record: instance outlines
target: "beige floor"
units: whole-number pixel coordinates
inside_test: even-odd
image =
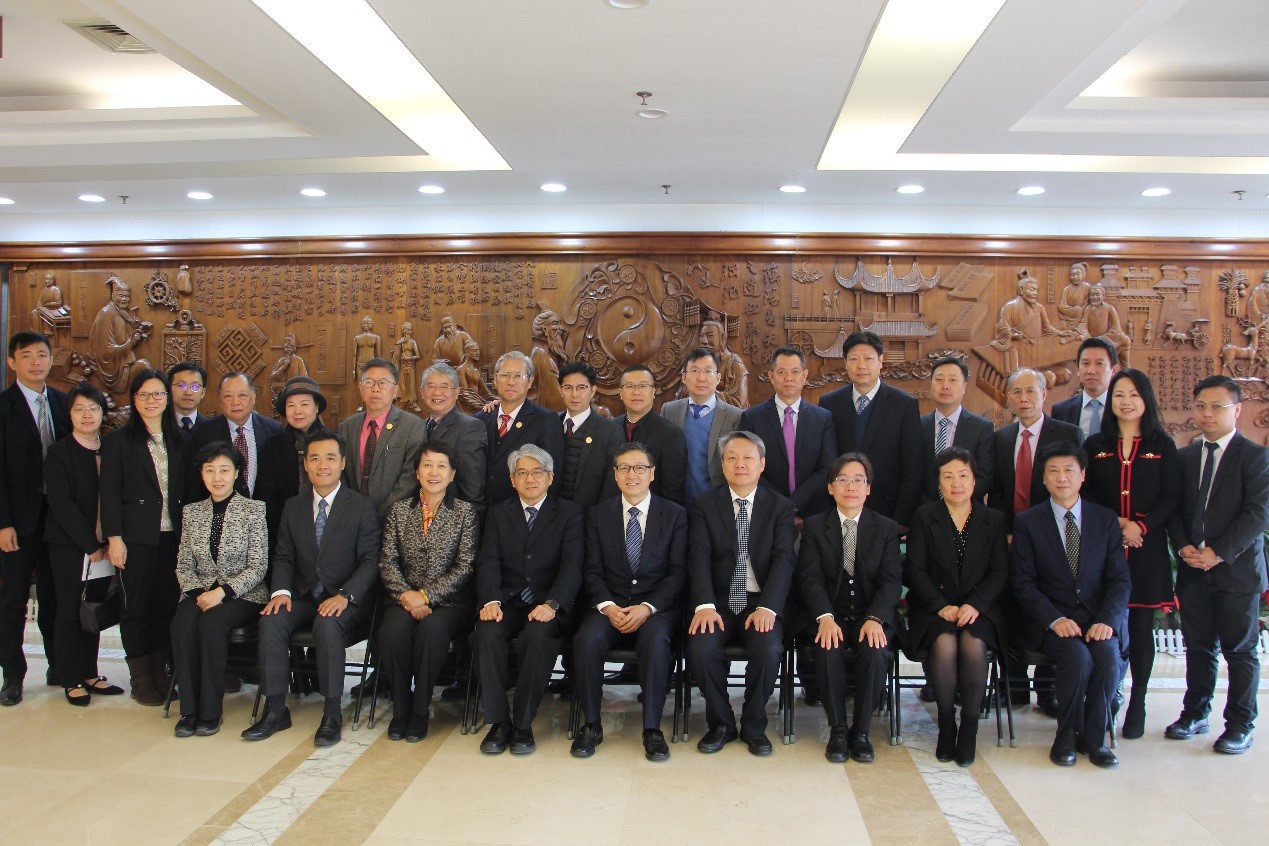
[[[878,744],[876,765],[830,765],[821,757],[826,729],[820,708],[799,707],[798,740],[767,759],[754,759],[737,743],[710,757],[694,751],[704,723],[699,702],[693,713],[691,744],[673,744],[670,762],[646,763],[639,748],[639,712],[632,688],[613,688],[605,694],[605,741],[592,760],[578,761],[568,755],[565,703],[549,700],[538,715],[538,752],[525,758],[483,756],[476,750],[480,737],[460,735],[455,708],[439,708],[428,740],[416,745],[388,742],[380,725],[351,734],[335,758],[316,759],[311,741],[320,706],[315,697],[293,708],[296,727],[263,743],[243,743],[237,734],[248,722],[253,687],[227,698],[225,730],[213,738],[174,739],[171,721],[122,697],[97,699],[85,710],[65,705],[60,689],[41,686],[44,663],[33,655],[25,702],[0,714],[0,843],[26,844],[267,843],[352,843],[613,844],[736,843],[1040,843],[1263,844],[1269,827],[1269,748],[1230,758],[1210,751],[1211,736],[1189,743],[1166,741],[1161,731],[1180,709],[1180,689],[1151,690],[1147,738],[1120,742],[1121,767],[1109,773],[1082,761],[1072,769],[1056,768],[1046,760],[1054,723],[1032,712],[1017,715],[1019,748],[994,746],[994,724],[983,725],[978,763],[968,771],[937,763],[920,747],[928,738],[928,720],[905,727],[905,746]],[[1176,685],[1182,662],[1160,656],[1160,686]],[[106,660],[102,671],[121,681],[123,664]],[[976,830],[977,817],[996,819],[996,831]],[[273,813],[271,835],[252,823]],[[292,801],[304,808],[286,815]]]

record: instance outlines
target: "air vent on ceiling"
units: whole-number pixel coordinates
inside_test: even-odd
[[[144,54],[157,52],[152,48],[117,25],[101,19],[65,21],[66,25],[111,53]]]

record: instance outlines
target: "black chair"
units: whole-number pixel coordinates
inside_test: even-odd
[[[377,704],[379,697],[379,686],[381,666],[381,655],[376,648],[371,669],[371,704],[366,727],[373,730],[377,721]],[[447,660],[447,664],[459,650],[462,640],[469,635],[465,632],[457,639],[451,640],[448,651],[450,656]],[[444,682],[444,675],[442,675],[442,682]]]
[[[468,636],[471,656],[468,672],[467,684],[462,721],[460,725],[460,733],[464,735],[477,733],[483,725],[481,706],[481,685],[478,672],[475,645],[471,641],[475,632]],[[556,666],[551,669],[550,681],[563,680],[566,676],[566,672],[557,661]],[[513,663],[518,653],[518,636],[509,642],[509,653]],[[570,639],[562,647],[561,654],[567,653],[572,647]]]
[[[1108,718],[1107,722],[1111,749],[1117,748],[1116,716],[1117,716],[1113,697],[1108,706]],[[1039,666],[1043,665],[1053,667],[1054,663],[1047,654],[1037,651],[1023,651],[1022,657],[1028,664]]]
[[[1010,748],[1017,746],[1012,710],[1008,693],[1008,680],[1003,655],[989,649],[987,653],[988,669],[987,694],[980,706],[980,718],[985,718],[992,707],[996,711],[997,747],[1004,745],[1004,729],[1001,705],[1003,701],[1003,714],[1007,716]],[[900,668],[900,653],[910,661],[923,667],[928,657],[928,650],[911,649],[905,642],[905,630],[898,638],[900,648],[895,650],[894,668],[891,674],[890,694],[896,706],[902,689],[921,689],[928,681],[924,674],[914,675],[902,675]],[[891,746],[901,743],[901,707],[892,707],[892,726]]]
[[[258,669],[258,620],[253,620],[244,625],[230,629],[227,636],[229,646],[228,661],[226,666],[227,672],[244,673]],[[162,713],[163,718],[169,718],[171,703],[175,700],[176,676],[174,671],[168,687]],[[251,716],[252,723],[255,723],[260,698],[257,692]]]
[[[677,742],[683,705],[683,687],[678,681],[682,676],[685,664],[681,638],[676,637],[671,646],[671,662],[669,692],[674,696],[672,720],[671,742]],[[568,730],[568,738],[574,738],[581,725],[582,716],[579,698],[575,690],[570,703]],[[605,656],[605,663],[636,664],[638,659],[636,652],[633,648],[610,649]],[[686,731],[684,720],[683,732]]]
[[[796,657],[795,638],[789,636],[785,642],[778,672],[776,688],[778,706],[777,711],[782,717],[781,735],[783,744],[788,745],[796,742],[794,717]],[[679,673],[679,686],[682,692],[676,695],[676,702],[681,702],[681,716],[678,728],[677,741],[687,742],[691,707],[692,670],[684,648],[683,671]],[[744,645],[739,644],[724,646],[724,655],[730,664],[747,661]],[[745,673],[728,672],[727,687],[732,688],[743,688],[745,684]]]

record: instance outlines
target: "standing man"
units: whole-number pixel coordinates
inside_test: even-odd
[[[976,469],[973,499],[976,503],[983,503],[990,490],[994,473],[995,457],[993,445],[994,433],[992,423],[987,419],[964,409],[962,404],[968,383],[969,368],[961,358],[950,356],[938,359],[932,366],[931,387],[935,402],[935,410],[920,417],[924,448],[924,480],[923,501],[932,501],[940,498],[934,457],[950,446],[963,447],[973,455]]]
[[[1267,589],[1263,535],[1269,524],[1269,451],[1239,434],[1235,428],[1241,412],[1241,390],[1237,381],[1219,374],[1200,381],[1194,389],[1194,412],[1203,438],[1180,450],[1183,502],[1169,523],[1169,534],[1178,556],[1177,595],[1181,605],[1181,624],[1186,647],[1186,689],[1181,716],[1165,730],[1167,738],[1185,740],[1209,730],[1208,720],[1217,676],[1217,646],[1227,661],[1229,682],[1224,717],[1225,729],[1213,746],[1218,753],[1241,754],[1252,746],[1260,672],[1257,650],[1259,598]]]
[[[617,495],[619,480],[615,480],[612,468],[618,450],[625,441],[621,428],[612,421],[599,415],[592,407],[598,375],[587,362],[572,361],[560,369],[559,384],[565,410],[559,415],[564,438],[564,449],[559,494],[561,498],[575,502],[588,509],[592,506]]]
[[[910,394],[881,382],[883,342],[876,333],[866,330],[853,332],[846,340],[843,349],[851,385],[828,393],[821,398],[820,405],[832,413],[836,429],[836,447],[841,452],[863,452],[868,456],[875,470],[870,505],[873,510],[898,522],[904,534],[920,499],[923,482],[923,450],[918,448],[921,436],[919,404]]]
[[[714,753],[739,736],[755,756],[771,755],[772,745],[766,735],[766,704],[774,690],[783,649],[784,612],[794,572],[794,511],[792,502],[759,483],[765,464],[765,444],[756,434],[739,430],[723,436],[722,463],[726,484],[693,500],[690,507],[688,561],[690,599],[693,609],[687,647],[690,665],[705,698],[708,729],[696,746],[701,753]],[[723,649],[731,643],[744,644],[747,662],[744,703],[739,732],[727,691],[728,660]]]
[[[421,377],[423,405],[428,414],[425,420],[425,442],[435,439],[444,440],[454,448],[457,463],[455,480],[451,486],[451,492],[459,498],[472,503],[476,507],[478,516],[483,514],[485,507],[484,486],[487,445],[485,427],[482,422],[458,409],[457,404],[460,388],[460,378],[456,369],[447,363],[437,362],[425,369]]]
[[[1052,414],[1054,419],[1078,426],[1084,439],[1100,431],[1102,418],[1108,409],[1108,389],[1112,377],[1119,369],[1118,355],[1114,345],[1104,337],[1090,337],[1082,342],[1077,352],[1077,366],[1082,389],[1081,393],[1053,405]]]
[[[189,433],[209,417],[200,414],[199,407],[205,395],[207,376],[205,369],[199,364],[191,362],[182,362],[172,367],[167,373],[171,387],[172,403],[176,413],[178,426],[183,430]]]
[[[498,397],[497,406],[492,410],[474,415],[485,424],[487,451],[485,485],[485,504],[489,508],[517,495],[506,468],[509,456],[521,447],[529,444],[541,446],[551,456],[553,466],[562,464],[564,451],[563,433],[559,419],[554,412],[526,399],[534,380],[534,367],[528,356],[518,350],[503,354],[496,362],[494,379]],[[560,478],[553,475],[552,493],[558,493]]]
[[[21,703],[27,664],[23,650],[26,608],[33,578],[36,584],[39,628],[49,666],[48,678],[54,678],[54,622],[57,605],[44,531],[47,507],[43,486],[43,459],[48,447],[70,431],[67,395],[45,383],[52,363],[50,342],[44,334],[23,330],[9,340],[7,363],[17,380],[0,394],[0,667],[3,671],[0,705],[9,706]]]
[[[419,487],[414,468],[425,437],[424,423],[418,416],[403,411],[394,404],[399,386],[399,370],[390,360],[373,357],[363,365],[358,386],[364,410],[350,416],[339,424],[338,430],[351,452],[344,469],[344,482],[374,502],[381,524],[394,503],[417,495]]]
[[[661,415],[684,432],[687,461],[685,493],[688,502],[710,489],[724,484],[718,442],[722,436],[740,427],[742,409],[720,399],[717,393],[721,377],[719,354],[712,349],[701,347],[688,354],[682,381],[688,392],[688,398],[667,402],[662,406]]]
[[[194,453],[213,441],[230,443],[242,455],[243,467],[235,484],[239,493],[249,498],[254,497],[259,475],[259,459],[264,443],[271,437],[282,431],[282,425],[254,411],[257,396],[256,389],[247,374],[237,371],[229,371],[222,376],[219,386],[221,414],[202,423],[193,431]],[[200,494],[191,495],[191,500],[207,498],[207,493],[204,488]]]
[[[687,451],[684,432],[653,410],[657,389],[654,376],[650,368],[642,364],[635,364],[625,367],[620,378],[620,396],[627,412],[617,418],[616,422],[623,432],[627,442],[638,441],[650,449],[661,471],[653,482],[652,492],[680,505],[686,503]]]

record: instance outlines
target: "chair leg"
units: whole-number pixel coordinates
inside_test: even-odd
[[[373,634],[367,639],[365,650],[361,664],[359,688],[353,715],[352,730],[356,731],[360,729],[360,718],[366,686],[366,682],[371,661],[378,661],[372,645],[373,639]]]
[[[379,678],[380,663],[378,654],[376,652],[372,677],[373,681],[371,695],[371,704],[367,722],[367,729],[373,729],[376,723],[376,711],[377,707]]]
[[[260,703],[262,699],[262,690],[260,685],[257,685],[257,690],[254,699],[251,715],[251,723],[253,724],[257,721]]]
[[[169,718],[170,705],[173,701],[176,681],[176,673],[173,672],[167,690],[162,713],[162,717],[165,719]]]
[[[997,732],[997,746],[1002,748],[1004,741],[1002,710],[1002,696],[1007,700],[1007,690],[1002,692],[1001,681],[1001,675],[997,659],[994,655],[990,666],[989,687],[994,704]]]
[[[999,687],[997,708],[1001,707],[999,701],[1003,701],[1008,724],[1009,742],[1011,748],[1017,748],[1017,740],[1015,732],[1008,672],[1007,657],[1003,648],[996,656],[999,669],[998,685]]]
[[[900,703],[901,686],[900,681],[900,651],[897,647],[894,652],[894,660],[889,675],[887,688],[889,693],[890,704],[889,722],[891,735],[890,740],[891,746],[899,745],[901,737],[902,722]]]

